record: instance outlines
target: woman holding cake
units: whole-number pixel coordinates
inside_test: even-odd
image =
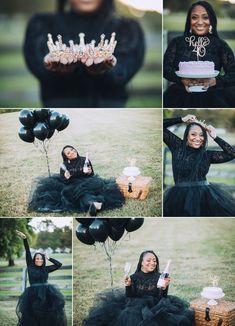
[[[117,17],[115,13],[113,0],[58,0],[58,12],[54,14],[37,14],[30,21],[27,28],[24,46],[24,54],[27,66],[39,81],[41,90],[41,96],[44,107],[73,107],[77,108],[82,107],[124,107],[127,100],[127,95],[126,86],[129,81],[136,73],[140,68],[143,62],[145,47],[144,36],[140,25],[135,21],[127,18]],[[78,44],[78,35],[84,32],[86,44],[95,39],[97,45],[100,41],[100,35],[105,34],[105,39],[110,39],[112,32],[116,33],[117,44],[114,55],[102,62],[88,66],[82,63],[66,65],[50,62],[47,59],[44,63],[44,58],[48,54],[47,41],[47,36],[49,32],[54,39],[59,33],[63,38],[64,42],[68,45],[70,40]],[[66,6],[70,8],[68,11],[64,11]]]
[[[194,311],[188,309],[187,304],[177,297],[173,296],[168,296],[168,289],[170,281],[169,277],[165,278],[161,287],[158,282],[161,274],[159,271],[159,261],[157,256],[152,250],[148,250],[141,253],[135,273],[130,276],[124,276],[125,291],[126,295],[111,292],[102,294],[101,299],[97,306],[92,308],[88,316],[83,323],[84,326],[93,326],[97,325],[110,326],[121,326],[126,325],[130,326],[145,325],[183,326],[187,326],[194,325]]]
[[[218,36],[217,29],[217,19],[213,8],[207,1],[198,1],[191,6],[188,12],[185,27],[184,35],[176,38],[171,41],[164,55],[164,77],[169,81],[174,83],[164,92],[164,107],[175,108],[205,108],[210,107],[214,108],[219,107],[226,108],[235,107],[235,60],[233,52],[229,46]],[[224,75],[220,74],[223,69]]]
[[[164,216],[209,216],[211,217],[218,216],[222,217],[227,216],[235,216],[235,201],[233,197],[219,185],[211,184],[206,180],[206,176],[209,170],[211,164],[217,164],[232,161],[235,157],[235,149],[216,135],[216,131],[214,127],[201,122],[197,120],[195,115],[187,115],[181,118],[164,119],[164,142],[169,148],[172,154],[172,166],[175,185],[166,190],[164,196]],[[168,128],[169,127],[180,123],[186,123],[187,125],[184,134],[183,140],[171,132]],[[207,134],[221,147],[222,151],[207,150]]]
[[[29,205],[29,211],[48,212],[87,212],[92,216],[96,216],[98,211],[109,209],[113,209],[121,207],[124,203],[124,198],[114,179],[103,179],[96,175],[94,173],[92,165],[90,161],[87,157],[83,157],[79,155],[77,150],[72,145],[66,145],[62,150],[63,165],[61,163],[60,175],[54,175],[51,177],[43,178],[39,179],[33,192]]]

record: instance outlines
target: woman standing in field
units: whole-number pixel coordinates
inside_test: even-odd
[[[48,279],[49,273],[53,272],[60,268],[62,265],[59,261],[48,257],[40,253],[36,253],[32,259],[26,235],[20,231],[16,231],[17,235],[23,239],[25,250],[28,275],[30,285],[23,293],[20,297],[17,306],[16,311],[18,318],[18,326],[50,326],[54,325],[63,326],[67,325],[64,309],[65,302],[63,296],[55,286],[47,283]],[[46,259],[54,264],[46,267]]]
[[[235,200],[229,193],[220,186],[216,184],[212,184],[207,181],[206,176],[209,170],[211,164],[218,164],[231,161],[235,158],[235,149],[222,139],[216,135],[216,130],[213,126],[202,124],[197,120],[195,115],[189,115],[179,118],[164,119],[164,135],[163,140],[170,150],[172,154],[172,166],[175,185],[166,190],[164,196],[164,216],[206,216],[210,217],[219,216],[235,216]],[[182,140],[167,128],[174,125],[186,122],[187,126]],[[222,150],[218,151],[207,149],[207,134],[220,146]]]

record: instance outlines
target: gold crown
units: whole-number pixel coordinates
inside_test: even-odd
[[[105,59],[111,56],[114,52],[117,42],[115,39],[116,33],[112,33],[110,40],[106,39],[104,33],[100,37],[100,41],[96,47],[95,44],[95,40],[93,40],[87,44],[85,42],[85,34],[80,32],[79,37],[79,44],[75,44],[73,40],[69,40],[69,46],[62,42],[62,35],[57,35],[57,41],[54,42],[51,34],[49,32],[47,44],[49,51],[48,55],[51,61],[60,62],[66,64],[85,60],[89,58],[98,58]]]

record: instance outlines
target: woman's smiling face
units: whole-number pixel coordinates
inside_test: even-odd
[[[206,10],[203,6],[197,5],[199,6],[195,6],[192,10],[190,20],[190,26],[193,33],[199,36],[202,36],[208,33],[209,32],[210,22],[209,16]]]
[[[187,142],[188,146],[189,146],[196,149],[201,148],[199,147],[203,146],[205,140],[204,137],[203,131],[201,127],[196,125],[192,125],[194,126],[190,127],[187,138]]]
[[[145,273],[147,273],[155,271],[157,266],[157,261],[155,256],[151,253],[146,253],[143,258],[141,266],[141,270]]]
[[[68,147],[67,146],[64,150],[64,153],[68,160],[72,160],[77,158],[77,152],[74,148]]]

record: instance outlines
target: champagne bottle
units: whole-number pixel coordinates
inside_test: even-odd
[[[165,279],[169,277],[169,272],[171,260],[168,260],[168,261],[164,270],[161,274],[158,281],[157,286],[159,288],[161,288],[165,286]]]
[[[86,153],[86,157],[83,168],[83,172],[86,173],[88,172],[88,168],[90,167],[90,162],[88,157],[88,153]]]

